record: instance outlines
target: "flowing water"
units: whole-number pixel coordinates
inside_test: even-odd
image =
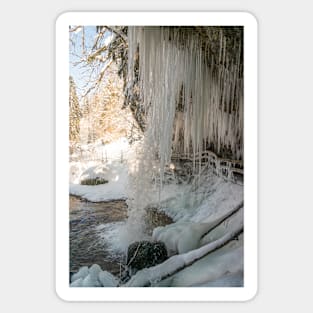
[[[114,275],[119,275],[121,271],[121,264],[124,264],[125,258],[125,253],[116,251],[112,252],[112,243],[108,241],[112,240],[112,229],[111,225],[123,224],[127,218],[127,206],[125,201],[121,200],[93,203],[70,195],[69,201],[70,213],[70,273],[76,273],[80,267],[85,266],[89,267],[93,264],[98,264],[102,269],[112,273]],[[155,227],[169,224],[173,222],[167,215],[154,209],[147,210],[146,218],[147,232],[149,235]],[[105,233],[110,232],[111,236]]]
[[[106,202],[94,203],[83,200],[76,197],[70,196],[70,273],[77,272],[80,267],[85,266],[90,266],[93,264],[98,264],[103,270],[107,270],[113,274],[118,274],[120,270],[120,266],[119,264],[122,260],[123,255],[119,254],[111,255],[108,251],[108,243],[101,239],[101,225],[111,223],[124,221],[127,217],[127,204],[122,200]]]

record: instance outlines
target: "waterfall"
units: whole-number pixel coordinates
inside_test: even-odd
[[[128,86],[133,85],[135,81],[135,63],[139,53],[139,85],[142,103],[146,116],[146,129],[143,144],[134,175],[132,196],[129,202],[130,212],[130,220],[135,219],[149,202],[149,198],[152,176],[159,175],[159,193],[161,192],[165,166],[170,163],[173,152],[200,158],[202,151],[211,148],[218,155],[226,155],[230,158],[243,160],[243,89],[242,40],[241,36],[228,36],[230,28],[203,27],[199,29],[184,27],[135,27],[128,27]]]

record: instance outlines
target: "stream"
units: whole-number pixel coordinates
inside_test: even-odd
[[[127,218],[127,205],[125,201],[121,200],[93,203],[74,196],[69,196],[70,238],[70,275],[78,271],[80,267],[85,266],[89,267],[93,264],[98,264],[102,269],[111,273],[117,276],[122,272],[121,264],[124,264],[125,258],[125,254],[121,252],[116,252],[112,253],[112,249],[109,241],[112,240],[112,225],[121,224],[125,223]],[[165,214],[153,208],[147,211],[146,218],[146,222],[148,229],[148,233],[151,234],[154,227],[170,224],[174,221]]]

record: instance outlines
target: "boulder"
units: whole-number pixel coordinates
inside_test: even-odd
[[[129,245],[127,255],[127,265],[133,272],[145,268],[151,267],[164,262],[168,257],[166,248],[164,243],[162,242],[138,241],[140,242],[135,242]]]

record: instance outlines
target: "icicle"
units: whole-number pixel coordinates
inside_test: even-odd
[[[142,99],[142,104],[147,114],[147,127],[140,164],[138,169],[141,182],[141,186],[137,186],[136,204],[132,205],[143,208],[147,203],[142,194],[142,181],[148,184],[151,179],[151,167],[155,168],[153,176],[158,172],[159,182],[161,186],[164,179],[164,172],[166,165],[170,163],[172,151],[186,154],[193,157],[195,171],[197,160],[199,164],[197,171],[201,171],[201,155],[209,146],[213,147],[215,153],[231,153],[233,158],[243,158],[243,86],[240,67],[241,42],[238,42],[238,54],[231,59],[227,53],[226,37],[221,29],[219,33],[217,55],[210,55],[210,42],[203,42],[203,38],[191,30],[181,27],[129,27],[128,36],[128,81],[131,85],[134,80],[134,67],[136,50],[139,45],[139,83]],[[178,101],[181,110],[177,111]],[[161,198],[161,187],[159,196]]]

